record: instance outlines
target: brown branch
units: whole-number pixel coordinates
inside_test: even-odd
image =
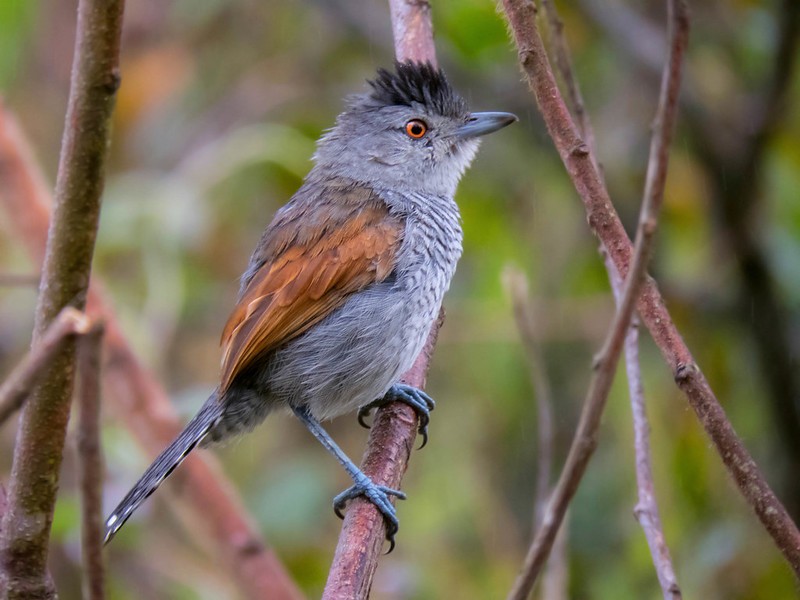
[[[216,550],[247,598],[268,598],[278,600],[297,600],[303,596],[273,551],[266,546],[231,485],[210,454],[194,453],[175,476],[183,484],[175,487],[181,511],[188,509],[199,517],[194,520],[210,531]],[[104,382],[108,390],[107,398],[148,454],[154,456],[170,442],[180,430],[180,421],[163,387],[138,361],[121,331],[113,311],[104,299],[99,282],[94,276],[89,292],[88,310],[92,316],[102,318],[106,323],[106,366],[104,370]],[[7,212],[14,231],[36,264],[43,260],[52,200],[43,176],[23,132],[13,115],[0,103],[0,200]],[[189,530],[190,535],[198,535],[197,530]]]
[[[600,173],[599,161],[594,133],[583,99],[577,79],[574,72],[570,51],[564,33],[564,25],[559,16],[553,0],[541,0],[545,15],[547,19],[555,58],[556,67],[567,90],[567,97],[571,110],[575,116],[576,124],[581,135],[590,150],[596,168]]]
[[[367,499],[357,498],[349,505],[344,521],[331,568],[323,595],[323,600],[360,599],[368,597],[380,554],[385,538],[385,522],[379,511]],[[417,434],[417,415],[409,406],[396,402],[379,409],[371,427],[368,443],[361,465],[363,472],[375,482],[399,490]],[[444,316],[443,309],[428,337],[425,346],[410,370],[401,377],[402,382],[421,389],[425,388],[428,366]]]
[[[21,407],[45,370],[49,367],[54,356],[60,352],[68,341],[78,334],[87,333],[89,320],[78,310],[66,307],[56,318],[34,347],[9,375],[0,387],[0,426]]]
[[[534,501],[534,529],[541,524],[551,489],[551,475],[554,437],[552,395],[536,331],[526,277],[520,270],[507,266],[503,277],[506,289],[511,299],[516,325],[522,341],[528,361],[528,370],[535,393],[537,406],[538,443],[536,485]]]
[[[796,573],[800,576],[800,532],[763,477],[756,464],[736,434],[726,415],[676,328],[652,279],[648,277],[638,302],[638,312],[671,370],[679,387],[684,393],[739,489]],[[533,23],[536,7],[527,0],[503,0],[517,46],[520,60],[551,136],[586,209],[590,227],[606,247],[612,260],[622,275],[627,275],[630,265],[632,246],[599,175],[588,156],[587,148],[580,138],[557,88],[540,39]]]
[[[626,367],[634,430],[634,442],[638,500],[634,513],[645,534],[662,591],[665,600],[681,600],[682,596],[677,580],[661,523],[653,479],[650,445],[650,428],[647,416],[639,357],[639,321],[635,317],[628,331],[625,344]],[[605,252],[606,267],[611,279],[615,300],[620,302],[623,283],[616,269]]]
[[[71,84],[55,194],[55,204],[42,273],[42,280],[36,312],[34,340],[38,340],[65,305],[84,309],[98,224],[112,109],[119,84],[118,60],[124,1],[81,0],[79,4]],[[75,347],[69,341],[55,359],[23,408],[16,442],[9,490],[8,507],[0,540],[0,559],[8,597],[55,597],[55,592],[46,580],[46,564],[49,539],[73,386]]]
[[[405,61],[428,62],[436,66],[437,62],[433,34],[430,5],[428,0],[389,0],[396,59],[401,62]]]
[[[791,335],[790,316],[778,290],[768,256],[759,237],[758,203],[763,197],[763,167],[769,143],[786,117],[787,100],[795,68],[800,40],[800,4],[791,0],[785,0],[774,12],[779,28],[774,56],[766,61],[773,68],[768,77],[751,91],[756,100],[737,113],[721,118],[715,107],[709,108],[703,105],[698,94],[682,93],[682,103],[692,144],[710,176],[713,202],[723,229],[722,236],[738,267],[741,284],[739,307],[743,314],[742,325],[749,328],[755,344],[778,439],[784,450],[781,465],[785,501],[790,514],[796,518],[800,515],[800,408],[796,400],[800,395],[800,380],[796,349]],[[597,9],[596,3],[585,0],[581,3],[586,13],[605,30],[609,39],[648,73],[658,69],[651,59],[655,49],[664,46],[663,36],[655,31],[648,20],[615,3]]]
[[[102,555],[103,526],[102,503],[103,462],[100,444],[100,403],[101,347],[104,331],[104,327],[101,322],[94,326],[78,344],[78,385],[77,390],[78,420],[77,446],[79,483],[82,510],[81,529],[84,598],[88,600],[101,600],[105,599],[104,567]]]
[[[526,557],[522,572],[515,583],[509,597],[518,600],[527,598],[549,553],[561,522],[596,447],[600,422],[616,370],[617,365],[650,257],[665,185],[670,145],[677,113],[677,98],[680,85],[682,58],[688,39],[688,12],[681,0],[669,0],[670,49],[666,62],[652,139],[643,200],[632,261],[626,277],[622,298],[603,346],[598,356],[581,416],[566,463],[551,498],[542,527],[537,533]],[[522,11],[536,9],[533,5],[514,0],[503,0],[528,76],[533,62],[539,62],[537,74],[542,79],[541,68],[547,69],[544,77],[549,77],[548,86],[554,89],[555,83],[538,32],[529,19],[528,29],[531,33],[527,54],[523,53],[514,18],[522,16]],[[587,165],[602,189],[598,172],[590,158]],[[540,107],[544,113],[543,99],[537,94]],[[562,101],[560,109],[564,112],[572,125]],[[584,149],[580,154],[585,160],[589,153]],[[557,135],[550,129],[552,137]]]
[[[331,568],[323,595],[323,600],[360,599],[368,596],[385,536],[385,526],[383,518],[374,505],[362,498],[357,498],[349,506],[342,528]],[[400,486],[417,433],[417,416],[411,408],[402,403],[393,403],[378,410],[372,425],[367,447],[361,465],[362,471],[375,482],[396,489]],[[427,0],[389,0],[395,44],[396,59],[400,61],[411,60],[436,64],[429,5]],[[425,346],[410,370],[401,377],[401,382],[424,389],[429,363],[444,316],[443,309],[428,336]]]

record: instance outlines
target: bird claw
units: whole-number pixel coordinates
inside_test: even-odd
[[[415,387],[403,384],[395,384],[388,391],[385,396],[363,406],[358,411],[357,417],[359,424],[366,428],[370,428],[364,418],[369,416],[372,410],[396,401],[404,403],[410,406],[418,416],[419,424],[418,433],[422,436],[423,440],[419,448],[422,449],[428,442],[428,425],[430,421],[430,413],[435,407],[435,402],[429,395]]]
[[[401,491],[381,485],[376,484],[364,475],[364,479],[358,482],[338,495],[333,500],[334,512],[340,519],[344,518],[343,510],[349,501],[359,496],[363,496],[371,502],[383,516],[386,526],[386,539],[390,542],[390,547],[387,553],[391,553],[395,546],[395,536],[399,528],[399,521],[396,515],[396,510],[389,498],[390,494],[401,500],[406,499],[406,495]]]

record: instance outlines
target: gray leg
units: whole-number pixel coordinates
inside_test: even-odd
[[[354,481],[354,485],[335,497],[333,501],[334,510],[339,517],[343,518],[342,510],[348,501],[358,496],[364,496],[377,507],[386,521],[387,531],[386,537],[390,544],[389,553],[395,547],[394,537],[398,530],[399,524],[394,507],[389,500],[389,496],[393,495],[400,499],[407,498],[403,492],[376,484],[355,465],[346,455],[323,428],[317,419],[313,417],[305,406],[301,407],[292,406],[293,412],[322,445],[330,453],[337,459]]]

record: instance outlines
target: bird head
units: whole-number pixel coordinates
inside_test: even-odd
[[[513,114],[496,112],[470,112],[463,98],[451,87],[442,71],[427,63],[406,62],[396,63],[394,73],[380,68],[375,79],[369,82],[370,92],[350,97],[346,110],[338,116],[335,126],[321,138],[315,157],[318,167],[331,174],[350,178],[375,187],[399,191],[452,197],[458,182],[476,154],[481,136],[500,129],[517,120]]]

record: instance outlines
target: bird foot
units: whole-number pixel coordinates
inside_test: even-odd
[[[430,421],[430,412],[436,407],[433,399],[420,389],[404,384],[394,384],[384,396],[361,407],[358,411],[358,421],[365,429],[370,427],[364,420],[373,410],[395,401],[404,403],[412,407],[418,416],[419,424],[418,432],[423,439],[420,449],[427,445],[428,437],[427,427]]]
[[[376,484],[362,473],[363,478],[359,477],[355,484],[338,495],[333,500],[334,511],[339,518],[344,519],[343,511],[347,502],[359,496],[363,496],[371,502],[379,511],[382,515],[386,524],[386,539],[390,542],[390,547],[387,553],[391,553],[395,546],[395,536],[399,528],[399,521],[396,515],[396,510],[388,497],[392,495],[402,500],[406,499],[406,495],[402,492],[388,487]]]

